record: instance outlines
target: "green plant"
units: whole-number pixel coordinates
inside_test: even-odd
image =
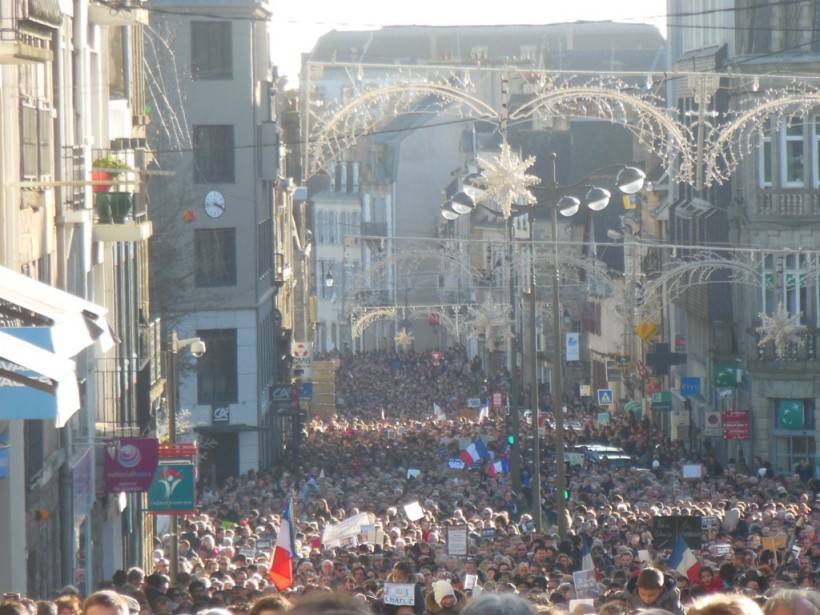
[[[101,156],[95,159],[92,164],[92,168],[104,170],[108,171],[114,174],[120,171],[128,168],[127,164],[122,160],[112,155],[104,155],[106,156]]]

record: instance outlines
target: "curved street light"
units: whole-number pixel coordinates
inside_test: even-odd
[[[587,188],[583,203],[590,210],[596,212],[605,209],[610,202],[611,194],[607,189],[588,185],[591,178],[607,171],[619,169],[616,184],[619,191],[628,195],[635,194],[642,189],[647,175],[639,168],[620,164],[607,166],[570,185],[559,185],[557,181],[557,154],[551,153],[551,177],[545,185],[530,186],[525,190],[527,199],[535,194],[544,193],[544,199],[535,198],[533,205],[508,204],[509,208],[498,211],[484,205],[482,201],[490,194],[503,192],[502,188],[512,187],[507,193],[518,191],[522,185],[531,183],[532,176],[522,175],[520,159],[514,153],[509,161],[505,161],[510,171],[509,185],[487,190],[486,179],[479,173],[472,173],[464,178],[464,194],[469,190],[476,205],[462,213],[468,213],[480,205],[489,212],[506,218],[508,222],[515,216],[526,214],[528,218],[531,273],[530,302],[530,331],[532,395],[531,404],[535,434],[533,440],[533,520],[537,531],[542,531],[539,419],[539,406],[537,380],[537,346],[534,254],[533,225],[536,212],[549,210],[552,215],[553,257],[552,285],[553,389],[553,411],[555,419],[555,504],[560,539],[566,538],[568,527],[564,497],[566,482],[566,470],[564,454],[563,388],[562,358],[560,341],[559,298],[560,272],[558,262],[558,214],[568,218],[579,211],[583,202],[571,193]],[[442,205],[442,216],[449,220],[456,220],[461,214],[450,199]],[[512,472],[520,471],[520,445],[517,437],[511,456]],[[518,400],[513,399],[509,409],[515,424],[518,420]],[[500,157],[493,162],[498,172]]]

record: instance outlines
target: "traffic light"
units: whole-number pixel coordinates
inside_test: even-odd
[[[505,423],[506,441],[509,446],[513,446],[517,443],[518,433],[518,427],[517,422],[512,415],[508,414],[505,418]]]
[[[564,501],[569,501],[571,496],[571,490],[569,487],[565,487],[562,491],[562,497]]]

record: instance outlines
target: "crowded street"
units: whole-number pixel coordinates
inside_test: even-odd
[[[306,423],[296,455],[280,465],[229,479],[224,485],[202,485],[198,512],[179,519],[178,570],[170,571],[171,535],[156,536],[152,570],[120,570],[102,587],[134,613],[164,615],[227,612],[234,614],[274,611],[445,614],[475,605],[490,609],[511,608],[512,599],[523,611],[618,614],[646,608],[695,613],[717,594],[780,613],[819,613],[820,499],[814,472],[776,476],[763,461],[729,460],[725,468],[712,459],[700,459],[653,428],[652,419],[622,412],[601,425],[595,406],[576,396],[566,396],[567,448],[593,443],[621,446],[633,461],[618,468],[589,458],[568,467],[567,536],[559,536],[554,488],[553,399],[542,393],[540,490],[528,480],[532,458],[524,451],[520,494],[515,492],[506,462],[511,454],[504,435],[506,411],[478,411],[473,418],[460,413],[460,400],[485,394],[504,374],[486,377],[478,360],[467,357],[462,347],[452,347],[434,365],[428,354],[380,352],[334,357],[341,388],[338,414],[326,422],[314,417]],[[56,587],[52,603],[6,595],[0,615],[90,614],[95,603],[82,607],[78,589]],[[670,533],[660,519],[697,518],[696,535]],[[539,533],[532,523],[533,498],[541,500],[544,527]],[[482,457],[471,459],[464,450],[481,440]],[[700,477],[685,476],[684,468],[699,464],[705,469]],[[532,422],[522,415],[520,431],[535,433]]]

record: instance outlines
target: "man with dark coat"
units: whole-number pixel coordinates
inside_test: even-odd
[[[636,577],[632,577],[627,583],[625,588],[632,608],[637,609],[659,608],[664,609],[676,615],[684,615],[684,610],[681,601],[681,596],[674,577],[664,574],[661,570],[649,567],[642,570]]]

